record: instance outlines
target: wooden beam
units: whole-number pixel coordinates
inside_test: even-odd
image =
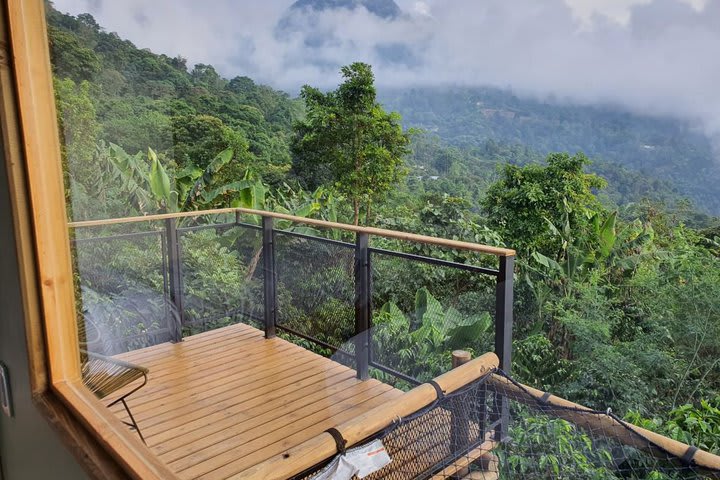
[[[416,412],[436,400],[438,392],[429,384],[422,384],[393,401],[375,408],[364,414],[343,423],[336,427],[348,444],[354,445],[392,424],[395,419],[404,417]],[[231,478],[235,479],[280,480],[289,478],[300,473],[310,466],[318,464],[334,456],[337,452],[335,440],[330,434],[324,433],[269,459]],[[436,382],[444,392],[451,393],[485,375],[499,366],[499,358],[493,353],[487,353],[436,378]]]
[[[381,237],[419,243],[429,244],[454,249],[464,250],[502,257],[515,255],[515,251],[511,249],[489,246],[428,236],[371,227],[366,227],[295,216],[287,214],[240,208],[225,208],[221,209],[151,215],[113,219],[72,222],[68,225],[73,228],[82,228],[164,220],[175,218],[190,218],[208,215],[231,214],[239,214],[261,216],[289,221],[300,224],[316,226],[322,228],[340,230],[357,233],[364,233]]]
[[[25,328],[29,358],[31,390],[34,404],[47,419],[92,478],[116,480],[135,478],[164,480],[176,477],[141,445],[134,435],[80,384],[80,366],[74,300],[74,294],[56,118],[43,0],[6,0],[0,9],[0,118],[6,167],[8,171],[14,234],[17,240],[17,256],[20,269],[20,286],[25,316]]]
[[[31,205],[31,214],[37,270],[48,358],[50,382],[80,379],[80,365],[75,316],[73,279],[66,216],[65,200],[58,131],[43,2],[39,0],[7,0],[8,21],[16,86],[17,103],[20,119],[20,133],[24,156],[14,160],[23,162]]]
[[[125,425],[84,387],[82,383],[59,382],[54,387],[68,403],[70,409],[93,434],[96,444],[100,445],[119,463],[130,478],[141,480],[169,480],[177,478],[173,472],[153,454],[147,448]]]
[[[21,160],[23,153],[18,115],[18,110],[14,85],[15,81],[11,67],[12,53],[9,47],[9,34],[5,9],[0,9],[0,102],[0,128],[2,132],[2,143],[9,188],[14,232],[16,240],[16,255],[19,267],[23,310],[26,316],[25,329],[27,349],[29,354],[30,387],[33,395],[41,395],[48,387],[49,383],[45,366],[44,333],[38,300],[39,296],[35,275],[35,255],[27,181]]]
[[[610,416],[602,414],[588,414],[583,412],[591,409],[551,394],[543,403],[560,408],[552,410],[552,415],[559,417],[590,432],[600,430],[604,436],[616,439],[620,443],[652,453],[657,453],[648,448],[648,442],[659,446],[679,459],[683,457],[690,446],[648,430],[631,424],[622,424]],[[535,407],[543,404],[541,399],[546,393],[537,389],[523,385],[519,386],[511,382],[507,378],[493,374],[488,381],[488,386],[516,401]],[[720,456],[698,449],[693,458],[695,464],[714,473],[708,473],[710,478],[720,479]]]

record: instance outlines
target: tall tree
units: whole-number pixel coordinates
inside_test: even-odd
[[[292,146],[295,172],[313,188],[319,183],[330,184],[353,201],[354,223],[359,224],[363,212],[366,224],[370,221],[372,203],[382,199],[396,184],[405,173],[404,157],[409,151],[409,135],[402,130],[399,114],[387,113],[377,101],[373,75],[371,66],[363,63],[354,63],[341,69],[344,80],[337,90],[326,93],[307,85],[302,88],[301,96],[306,103],[307,113],[306,120],[296,123]]]
[[[595,175],[584,173],[584,167],[590,162],[582,152],[570,157],[567,153],[554,153],[547,156],[546,165],[534,164],[519,166],[506,164],[500,179],[490,187],[483,202],[483,207],[487,214],[490,227],[501,233],[506,242],[524,255],[537,251],[554,258],[562,252],[562,240],[553,233],[551,225],[563,225],[567,223],[582,231],[589,221],[588,212],[602,210],[592,190],[602,188],[607,184],[603,179]]]

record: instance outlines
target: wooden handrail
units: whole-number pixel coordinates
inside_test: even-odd
[[[504,377],[494,374],[488,379],[488,386],[493,387],[500,393],[518,402],[533,406],[544,403],[561,408],[553,411],[553,415],[561,418],[588,431],[601,430],[604,435],[615,438],[622,444],[653,453],[648,447],[647,441],[659,446],[679,459],[685,455],[690,446],[646,429],[630,424],[622,424],[609,415],[589,415],[585,413],[591,411],[589,408],[553,395],[542,401],[545,392],[522,384],[518,386]],[[698,449],[694,455],[693,460],[697,466],[709,470],[709,478],[720,479],[720,456]]]
[[[388,427],[395,419],[405,417],[416,412],[429,405],[438,398],[434,387],[426,383],[407,392],[389,403],[379,406],[359,416],[349,420],[335,427],[347,442],[351,446]],[[246,470],[231,479],[278,480],[289,478],[300,473],[309,467],[320,463],[338,454],[335,439],[328,433],[323,433],[307,441]],[[498,367],[500,359],[493,353],[487,353],[436,378],[435,381],[445,393],[451,393],[480,378]]]
[[[446,239],[372,227],[366,227],[295,216],[287,214],[242,208],[224,208],[224,209],[171,213],[111,219],[72,222],[67,225],[76,229],[81,228],[163,220],[177,218],[188,218],[209,215],[239,213],[249,215],[255,215],[291,221],[297,223],[331,229],[335,229],[358,233],[364,233],[381,237],[434,245],[443,247],[470,251],[502,257],[515,256],[516,252],[511,249],[483,245],[467,242]]]

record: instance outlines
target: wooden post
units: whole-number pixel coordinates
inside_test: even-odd
[[[456,350],[452,352],[452,369],[456,368],[468,362],[472,359],[472,355],[468,352],[463,350]]]
[[[469,447],[470,439],[470,419],[468,413],[468,408],[471,408],[466,399],[460,398],[455,398],[450,401],[451,421],[451,449],[455,449],[459,451]],[[463,350],[456,350],[452,352],[452,368],[455,369],[467,363],[472,359],[472,355],[468,352]],[[458,478],[462,478],[469,473],[469,467],[463,467],[458,470],[455,475]]]

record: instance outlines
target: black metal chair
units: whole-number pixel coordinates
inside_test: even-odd
[[[83,382],[88,389],[100,399],[105,398],[142,378],[142,382],[127,391],[106,406],[109,408],[121,402],[128,414],[130,422],[122,421],[127,425],[136,430],[141,440],[146,443],[139,427],[126,401],[128,397],[146,385],[148,369],[141,366],[86,350],[89,345],[98,344],[101,340],[100,330],[88,317],[78,322],[78,334],[81,347],[81,374]]]
[[[127,362],[98,354],[81,350],[81,354],[84,358],[82,365],[82,379],[87,388],[95,394],[98,398],[102,399],[142,378],[141,383],[107,405],[109,408],[121,402],[130,417],[130,422],[122,422],[136,430],[141,439],[145,444],[145,440],[135,419],[126,401],[128,397],[147,384],[147,368]]]

